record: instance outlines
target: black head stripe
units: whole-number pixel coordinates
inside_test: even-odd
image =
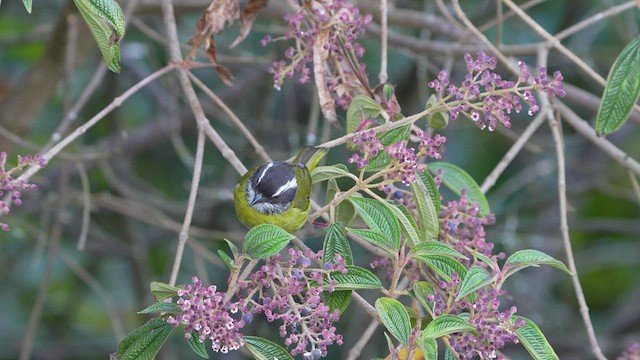
[[[296,174],[291,164],[284,162],[275,162],[263,165],[257,169],[255,173],[250,178],[250,184],[256,192],[262,194],[263,202],[268,202],[274,204],[279,204],[290,203],[294,198],[297,188]]]

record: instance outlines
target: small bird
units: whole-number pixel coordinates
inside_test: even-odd
[[[291,233],[295,232],[305,224],[310,211],[310,199],[312,188],[311,172],[329,150],[325,148],[308,146],[301,149],[292,162],[280,161],[272,162],[254,167],[242,176],[234,190],[234,205],[237,216],[242,223],[249,228],[266,223],[276,225]]]

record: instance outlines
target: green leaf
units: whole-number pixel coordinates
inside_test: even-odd
[[[282,360],[291,359],[289,360],[294,360],[292,356],[282,347],[266,339],[260,337],[252,336],[244,336],[245,346],[250,350],[254,357],[258,360],[271,360],[275,359]]]
[[[230,270],[233,270],[235,267],[234,260],[226,254],[223,250],[219,249],[217,252],[220,257]]]
[[[442,242],[430,240],[421,243],[412,248],[409,253],[412,256],[418,256],[441,255],[451,257],[455,257],[467,260],[469,259],[466,256],[454,249],[452,246]]]
[[[440,129],[444,128],[448,125],[449,119],[449,113],[446,111],[439,111],[430,114],[426,116],[427,123],[430,127],[436,129]],[[425,105],[425,110],[430,108],[434,106],[438,102],[437,98],[435,94],[431,94],[427,101]]]
[[[399,207],[406,209],[403,205],[397,206],[390,203],[386,202],[382,204],[384,204],[394,215],[398,220],[401,226],[402,232],[405,236],[411,246],[415,246],[417,244],[421,241],[417,231],[417,226],[413,218],[409,213],[408,210],[404,211]]]
[[[344,312],[350,303],[353,290],[336,290],[332,292],[323,291],[321,295],[323,303],[330,307],[330,311],[334,311],[335,309],[339,309],[340,313]]]
[[[345,261],[346,265],[353,265],[353,257],[349,242],[345,234],[341,225],[332,224],[327,228],[323,246],[323,262],[335,262],[335,255],[340,254]]]
[[[410,319],[407,311],[402,303],[396,300],[389,298],[383,297],[376,300],[375,307],[382,322],[390,333],[404,345],[408,345],[411,328]]]
[[[350,173],[347,168],[344,164],[337,164],[330,166],[320,166],[315,168],[311,173],[312,181],[314,184],[323,181],[342,177],[349,176]]]
[[[460,288],[459,293],[455,300],[457,301],[461,299],[465,296],[490,283],[496,278],[492,277],[487,270],[481,267],[477,266],[472,266],[467,272],[466,276],[462,280],[460,284]]]
[[[382,287],[381,283],[378,277],[369,270],[359,267],[351,265],[346,265],[347,273],[345,274],[339,271],[334,271],[330,273],[330,278],[338,283],[335,287],[336,290],[347,290],[370,289],[378,289]],[[327,285],[326,281],[324,285]]]
[[[619,129],[628,119],[635,105],[640,97],[640,36],[626,46],[614,62],[608,76],[601,104],[597,115],[595,127],[596,132],[599,136],[609,134]]]
[[[294,237],[294,236],[278,226],[271,224],[260,224],[250,229],[246,235],[243,247],[246,254],[253,259],[260,259],[269,257],[275,255],[287,245]]]
[[[410,125],[407,125],[392,129],[387,132],[378,135],[379,140],[383,146],[387,147],[392,144],[407,140],[408,140],[410,133]],[[385,151],[380,151],[374,158],[370,159],[368,164],[365,169],[367,171],[378,171],[384,168],[390,164],[390,159]]]
[[[423,281],[417,281],[414,285],[412,294],[421,304],[425,309],[432,309],[432,307],[427,300],[427,297],[432,294],[436,294],[435,288],[429,282]]]
[[[540,251],[532,249],[528,249],[524,250],[521,250],[514,253],[507,259],[503,267],[504,279],[518,271],[528,267],[537,267],[540,265],[550,265],[559,269],[571,275],[571,271],[560,261]]]
[[[171,298],[177,295],[178,290],[180,290],[180,287],[172,286],[168,284],[154,281],[150,285],[150,289],[156,301],[160,302],[168,298]]]
[[[425,263],[428,267],[432,268],[435,272],[448,282],[451,281],[451,277],[453,272],[457,272],[460,278],[465,278],[467,270],[461,263],[454,259],[448,256],[438,255],[416,255],[415,258],[420,260]]]
[[[363,220],[372,230],[376,230],[381,232],[394,244],[393,249],[399,249],[401,238],[401,230],[397,219],[387,206],[374,199],[354,197],[353,196],[348,199],[355,207]]]
[[[431,192],[436,191],[435,184],[429,174],[422,173],[411,185],[412,190],[418,213],[421,232],[421,236],[423,240],[430,240],[437,239],[440,231],[439,216],[439,209],[436,208],[436,204],[434,204]],[[424,180],[431,181],[428,186],[425,184]],[[433,183],[433,187],[431,190],[431,183]],[[439,206],[439,199],[437,202]],[[439,194],[435,194],[439,197]]]
[[[32,0],[23,0],[23,3],[28,13],[31,14],[32,10]]]
[[[340,223],[347,227],[355,219],[356,213],[355,209],[352,203],[348,201],[342,201],[335,209],[335,219],[336,223]],[[335,179],[329,179],[327,189],[326,201],[328,203],[332,201],[340,190]],[[351,196],[361,196],[357,193]]]
[[[134,330],[121,341],[118,347],[118,360],[149,360],[154,359],[156,355],[171,332],[174,327],[161,318],[155,318]]]
[[[437,360],[438,358],[437,344],[436,340],[431,338],[427,338],[423,336],[423,337],[419,343],[420,348],[422,349],[424,360]]]
[[[351,233],[373,244],[394,255],[397,253],[398,249],[394,248],[398,245],[393,242],[381,232],[376,230],[367,229],[347,228],[346,230]]]
[[[555,352],[536,324],[528,318],[513,315],[511,319],[513,323],[519,318],[525,322],[525,326],[522,326],[514,331],[520,341],[520,342],[535,360],[546,360],[559,359]]]
[[[161,301],[153,304],[143,310],[138,312],[138,314],[159,313],[167,313],[176,314],[183,312],[178,304],[174,303],[165,302]]]
[[[346,114],[346,132],[349,134],[356,132],[364,119],[370,118],[374,119],[380,115],[382,108],[376,101],[365,95],[358,95],[352,99]]]
[[[443,176],[442,180],[445,186],[460,196],[462,188],[467,190],[467,198],[472,203],[478,203],[480,207],[479,211],[480,215],[485,216],[489,215],[491,211],[487,201],[479,186],[469,174],[457,166],[449,163],[441,162],[435,162],[428,165],[431,172],[437,174],[438,170],[443,169]]]
[[[476,330],[475,326],[471,325],[468,321],[459,316],[448,314],[447,314],[436,317],[433,321],[429,323],[423,331],[422,339],[427,338],[435,339],[439,337],[453,333],[465,331],[474,331]]]
[[[117,74],[120,70],[120,50],[119,43],[124,36],[126,24],[123,11],[115,0],[74,0],[74,2],[88,26],[103,56],[105,62],[109,69]]]
[[[232,253],[233,258],[237,258],[240,254],[240,253],[236,245],[231,241],[225,238],[224,241],[226,242],[230,249]]]
[[[441,203],[439,191],[432,176],[427,172],[419,173],[418,172],[418,176],[427,189],[427,191],[435,208],[436,213],[440,215],[441,209]]]
[[[200,341],[198,333],[194,332],[192,332],[190,337],[188,341],[188,343],[193,351],[199,356],[207,359],[209,358],[208,354],[206,350],[205,343]]]

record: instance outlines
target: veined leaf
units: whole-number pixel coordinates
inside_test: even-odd
[[[437,210],[430,193],[435,189],[429,189],[430,183],[429,187],[423,182],[423,178],[427,178],[433,181],[429,174],[422,173],[411,185],[411,187],[418,210],[421,235],[422,240],[432,240],[437,239],[440,231],[440,226],[438,218],[439,214],[439,210]]]
[[[341,225],[332,224],[327,228],[323,248],[324,252],[323,259],[324,262],[335,262],[335,254],[340,254],[345,260],[345,265],[353,265],[353,259],[350,245]],[[346,309],[350,302],[351,298],[352,290],[336,290],[332,292],[324,291],[321,293],[323,303],[330,307],[332,311],[335,309],[339,309],[341,313]]]
[[[120,72],[120,49],[119,44],[125,33],[125,29],[126,25],[123,11],[115,0],[74,0],[74,2],[88,26],[103,56],[105,62],[110,70],[116,73]]]
[[[339,309],[340,313],[344,312],[350,303],[352,294],[352,290],[336,290],[332,292],[323,291],[321,294],[322,302],[326,305],[330,307],[330,311],[334,311],[335,309]]]
[[[153,360],[174,327],[161,318],[155,318],[134,330],[121,341],[118,347],[118,360]]]
[[[370,118],[375,119],[380,115],[382,108],[375,100],[365,95],[358,95],[352,99],[346,115],[346,132],[349,134],[356,132],[364,119]]]
[[[220,257],[230,270],[233,270],[235,266],[234,264],[234,260],[226,254],[223,250],[220,249],[217,251]]]
[[[435,339],[439,337],[453,333],[465,331],[476,331],[476,328],[467,321],[459,316],[449,314],[445,314],[437,317],[431,322],[427,326],[423,331],[422,338],[428,338]]]
[[[491,276],[487,270],[481,267],[477,266],[472,266],[467,272],[466,276],[461,280],[459,293],[455,300],[457,301],[461,299],[467,295],[484,286],[492,282],[496,278]]]
[[[332,224],[327,228],[323,246],[323,262],[335,262],[335,255],[340,254],[345,261],[346,265],[353,265],[353,257],[349,242],[345,234],[341,225]]]
[[[138,314],[159,313],[170,313],[175,314],[182,313],[182,309],[178,304],[161,301],[151,305],[143,310],[138,312]]]
[[[347,168],[344,164],[337,164],[330,166],[320,166],[315,168],[311,173],[312,181],[315,185],[315,183],[331,179],[347,176],[350,174]]]
[[[378,230],[364,229],[350,228],[345,229],[351,233],[362,238],[367,241],[377,246],[390,253],[395,255],[399,249],[395,248],[398,244],[396,244],[390,240],[387,236]]]
[[[359,267],[351,265],[346,265],[347,273],[345,274],[339,271],[335,271],[330,274],[331,279],[337,281],[336,290],[347,290],[370,289],[378,289],[382,286],[378,277],[369,270]]]
[[[180,287],[172,286],[168,284],[154,281],[150,285],[150,290],[157,302],[159,302],[172,297],[177,296],[177,293]]]
[[[206,350],[205,343],[200,341],[199,338],[198,334],[196,332],[192,332],[190,337],[188,341],[188,343],[193,351],[199,356],[202,358],[206,358],[207,359],[209,358],[208,354]]]
[[[454,259],[448,256],[438,255],[419,255],[413,257],[420,260],[433,270],[447,282],[451,281],[451,277],[453,272],[457,272],[460,278],[465,278],[467,270],[461,263]]]
[[[335,222],[343,224],[344,226],[348,226],[355,219],[356,213],[355,209],[352,203],[348,201],[342,201],[335,209]],[[327,190],[326,199],[327,203],[331,202],[335,197],[340,190],[335,179],[329,179],[327,186]],[[362,196],[358,193],[351,195],[352,197],[357,196]]]
[[[599,136],[609,134],[619,129],[628,119],[635,105],[640,97],[640,36],[626,46],[614,62],[608,76],[601,104],[597,115],[595,127],[596,132]]]
[[[374,199],[355,197],[351,196],[349,200],[355,207],[363,220],[372,230],[376,230],[381,232],[392,241],[394,249],[399,249],[401,238],[401,230],[397,219],[388,207]]]
[[[243,339],[245,342],[245,346],[250,350],[254,357],[258,360],[271,360],[275,359],[282,360],[294,360],[294,358],[282,347],[266,339],[260,337],[252,336],[244,336]]]
[[[380,141],[383,146],[387,147],[392,144],[407,140],[408,140],[410,133],[410,125],[405,125],[388,131],[382,134],[378,137]],[[369,164],[365,168],[366,171],[378,171],[382,169],[387,166],[390,162],[390,158],[385,151],[380,151],[375,157],[369,160]]]
[[[559,269],[571,275],[571,271],[560,261],[540,251],[532,249],[527,249],[525,250],[521,250],[514,253],[507,259],[503,267],[504,279],[516,272],[530,266],[537,267],[540,265],[550,265]]]
[[[412,256],[418,256],[441,255],[451,257],[455,257],[467,260],[469,258],[456,250],[451,246],[445,243],[433,240],[429,240],[421,243],[411,249],[409,253]]]
[[[413,218],[409,213],[408,210],[405,213],[402,208],[406,209],[403,205],[397,206],[393,204],[386,202],[385,201],[384,205],[395,215],[399,222],[401,226],[402,232],[405,236],[411,246],[417,245],[421,240],[418,234],[417,230],[417,226]]]
[[[413,295],[421,304],[425,309],[432,309],[432,307],[427,300],[427,297],[432,294],[435,295],[436,291],[433,286],[429,282],[423,281],[417,281],[413,287]]]
[[[411,331],[411,327],[409,315],[404,306],[399,301],[389,298],[383,297],[376,300],[375,307],[382,322],[390,333],[404,345],[408,344]]]
[[[491,211],[488,203],[480,188],[473,178],[466,172],[457,166],[449,163],[441,162],[435,162],[428,165],[429,170],[435,174],[437,174],[438,170],[443,169],[443,176],[442,180],[445,186],[460,196],[462,188],[467,190],[467,198],[472,203],[478,203],[480,207],[479,210],[480,215],[485,216],[489,215]]]
[[[28,13],[31,14],[32,10],[32,0],[23,0],[23,3]]]
[[[517,336],[521,343],[535,360],[552,360],[559,359],[557,355],[549,343],[536,324],[528,318],[513,315],[511,319],[514,323],[518,318],[526,323],[515,331]]]
[[[437,343],[435,339],[423,337],[419,343],[420,348],[422,349],[424,360],[437,360],[438,358]]]
[[[260,224],[250,229],[246,235],[243,249],[246,254],[253,259],[260,259],[272,256],[276,254],[286,246],[294,237],[294,236],[278,226],[271,224]]]

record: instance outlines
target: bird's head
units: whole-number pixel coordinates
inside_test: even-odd
[[[257,211],[264,214],[281,214],[289,208],[296,194],[297,188],[296,174],[292,164],[284,162],[272,162],[259,167],[249,178],[246,190],[246,199],[250,206]]]

